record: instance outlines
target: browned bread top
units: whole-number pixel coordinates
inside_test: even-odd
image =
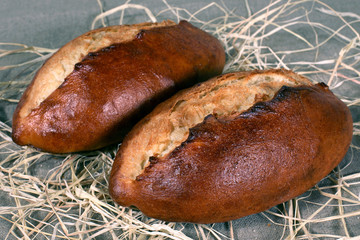
[[[95,149],[120,141],[125,129],[132,125],[138,117],[144,114],[158,102],[176,90],[195,82],[221,73],[225,62],[225,53],[219,41],[212,36],[184,21],[177,24],[169,21],[158,24],[145,24],[126,26],[115,26],[93,31],[77,38],[62,48],[44,64],[24,94],[14,114],[13,121],[13,140],[20,145],[31,145],[46,151],[58,153],[91,150]]]
[[[262,211],[282,202],[286,201],[304,192],[326,176],[343,158],[349,146],[352,135],[352,121],[349,109],[323,84],[312,85],[307,79],[290,71],[280,70],[230,73],[213,79],[193,88],[181,92],[160,105],[150,114],[137,124],[124,141],[117,154],[110,177],[110,193],[116,202],[125,206],[136,206],[148,216],[170,221],[181,221],[207,223],[226,221]]]
[[[30,86],[26,89],[26,94],[21,98],[22,104],[19,114],[20,117],[27,117],[33,109],[37,107],[54,91],[63,83],[65,79],[74,69],[75,64],[79,62],[91,52],[96,52],[111,45],[132,41],[141,30],[150,29],[157,27],[172,26],[176,24],[171,21],[164,21],[160,23],[142,23],[130,25],[109,26],[90,31],[72,40],[62,47],[47,60],[39,70]]]

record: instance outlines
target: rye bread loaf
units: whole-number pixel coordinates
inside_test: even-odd
[[[120,141],[126,130],[131,126],[142,116],[146,115],[156,104],[180,89],[221,73],[225,62],[225,54],[222,45],[216,38],[184,21],[177,24],[171,21],[165,21],[160,23],[145,23],[132,25],[112,26],[91,31],[80,36],[59,49],[40,69],[23,95],[13,116],[13,140],[20,145],[31,145],[45,151],[59,153],[93,150]]]
[[[148,216],[164,220],[203,223],[223,222],[260,212],[302,194],[331,172],[342,160],[350,144],[352,136],[352,120],[350,112],[346,105],[333,94],[324,83],[314,84],[304,77],[287,70],[268,70],[264,71],[238,72],[221,75],[192,88],[182,91],[156,107],[153,111],[137,124],[124,140],[115,158],[109,181],[109,190],[112,197],[119,204],[125,206],[135,206]]]

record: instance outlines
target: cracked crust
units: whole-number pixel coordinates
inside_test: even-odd
[[[116,156],[110,178],[109,191],[114,200],[123,206],[136,206],[148,216],[165,220],[207,223],[227,221],[265,210],[275,205],[290,199],[304,192],[326,176],[344,157],[352,137],[352,122],[350,112],[346,106],[330,92],[325,84],[313,85],[305,78],[290,71],[282,70],[261,71],[230,73],[212,79],[200,85],[181,92],[160,105],[150,114],[137,124],[125,139]]]
[[[53,92],[63,83],[65,79],[74,69],[75,64],[81,61],[88,53],[98,51],[103,48],[114,44],[126,42],[132,40],[141,30],[150,29],[156,27],[172,26],[176,24],[170,20],[159,23],[141,23],[132,25],[110,26],[90,31],[74,39],[62,47],[48,59],[37,73],[33,81],[27,90],[22,100],[23,102],[21,109],[19,112],[19,117],[23,118],[29,115],[33,109],[37,107]]]
[[[134,179],[141,173],[148,164],[150,157],[163,157],[186,140],[189,134],[189,129],[202,122],[206,116],[211,114],[221,118],[226,118],[234,114],[238,114],[248,109],[257,102],[270,100],[283,85],[291,86],[310,85],[310,81],[292,72],[283,70],[273,70],[264,72],[244,72],[232,73],[219,76],[200,85],[181,92],[156,108],[153,112],[136,125],[123,144],[127,146],[123,148],[124,161],[122,169],[122,174],[127,177]]]
[[[92,31],[75,39],[63,47],[48,60],[39,71],[23,95],[13,117],[13,140],[20,145],[30,145],[48,152],[61,153],[94,150],[120,141],[125,133],[139,118],[147,113],[160,101],[164,99],[175,91],[221,73],[225,62],[225,53],[219,41],[214,37],[184,21],[177,24],[171,21],[165,21],[161,23],[147,23],[125,26],[113,26]]]

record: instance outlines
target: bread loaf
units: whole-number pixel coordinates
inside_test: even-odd
[[[147,113],[159,102],[177,90],[221,73],[225,62],[225,56],[224,49],[216,38],[184,21],[177,24],[171,21],[165,21],[161,23],[145,23],[133,25],[113,26],[91,31],[73,40],[57,51],[40,69],[23,95],[13,116],[13,140],[20,145],[31,145],[46,151],[58,153],[92,150],[120,141],[126,129],[133,125],[139,118]]]
[[[137,124],[124,140],[115,158],[109,181],[109,190],[112,197],[119,204],[125,206],[135,206],[148,216],[162,220],[204,223],[223,222],[260,212],[302,194],[331,172],[342,160],[350,144],[352,136],[352,120],[350,112],[346,105],[333,94],[324,83],[314,84],[304,77],[287,70],[268,70],[264,71],[240,72],[221,75],[192,88],[182,91],[156,107],[153,111]]]

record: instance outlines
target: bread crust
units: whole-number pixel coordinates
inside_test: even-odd
[[[225,54],[223,48],[218,40],[212,36],[184,21],[177,24],[170,21],[166,21],[162,23],[152,24],[148,23],[126,26],[114,26],[92,31],[75,39],[63,47],[48,60],[39,71],[32,82],[23,95],[13,116],[13,141],[21,145],[30,145],[48,152],[61,153],[94,150],[120,141],[125,133],[139,118],[147,113],[160,101],[164,99],[175,91],[196,82],[221,73],[225,62]]]
[[[135,206],[148,216],[164,220],[203,223],[223,222],[260,212],[302,194],[323,178],[340,163],[346,153],[352,139],[352,119],[349,109],[323,83],[312,85],[302,77],[289,71],[278,70],[226,74],[189,90],[185,90],[160,105],[134,128],[125,139],[116,156],[109,180],[109,191],[115,202],[125,206]],[[132,155],[135,139],[144,137],[142,129],[157,116],[173,110],[173,106],[186,96],[197,97],[209,86],[218,85],[228,78],[234,78],[247,81],[255,76],[269,76],[281,73],[284,77],[297,78],[304,84],[289,87],[282,86],[270,100],[256,100],[254,105],[244,111],[220,116],[211,113],[199,123],[189,128],[187,139],[162,155],[158,153],[149,157],[149,163],[139,172],[131,162],[137,159]],[[159,135],[163,134],[162,130],[167,128],[158,125]],[[137,146],[137,151],[144,151],[141,144]]]

